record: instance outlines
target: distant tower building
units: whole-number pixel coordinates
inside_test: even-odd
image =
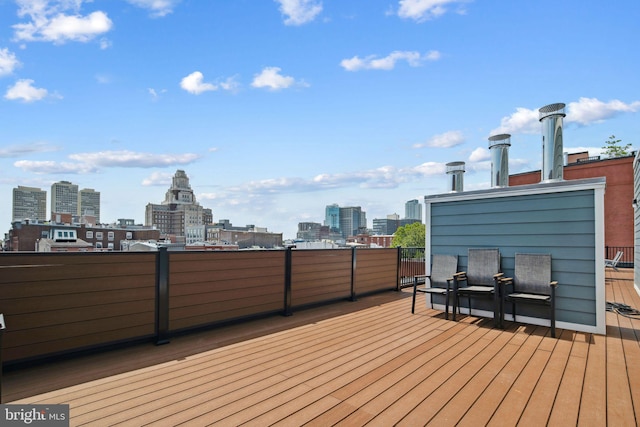
[[[13,189],[13,202],[12,221],[20,221],[27,219],[43,222],[47,220],[47,210],[46,191],[37,188],[21,186]]]
[[[413,219],[422,220],[422,206],[418,200],[414,199],[406,202],[405,205],[405,219]]]
[[[77,214],[80,216],[85,215],[95,216],[96,223],[100,223],[100,192],[98,192],[93,189],[81,189],[78,196],[79,201],[78,206],[78,210]]]
[[[165,194],[165,200],[159,205],[150,203],[146,206],[145,225],[154,226],[160,231],[161,235],[174,235],[178,237],[184,237],[187,245],[203,238],[205,221],[213,222],[211,210],[205,210],[196,200],[194,193],[189,184],[189,179],[183,170],[177,170],[172,180],[172,184]],[[187,236],[194,236],[188,239]]]
[[[345,238],[357,235],[362,228],[366,229],[366,213],[362,211],[361,207],[343,207],[339,208],[340,231]]]
[[[340,208],[336,203],[331,205],[327,205],[325,209],[325,218],[324,225],[329,227],[331,232],[335,232],[340,230]]]
[[[54,218],[55,214],[67,214],[76,215],[78,212],[78,186],[66,181],[61,181],[53,184],[51,187],[51,217]]]

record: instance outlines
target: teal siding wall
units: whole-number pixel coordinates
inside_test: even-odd
[[[428,229],[432,254],[457,254],[459,258],[459,270],[466,271],[468,248],[499,248],[501,255],[501,267],[506,276],[513,276],[515,253],[550,253],[552,257],[552,280],[558,281],[557,296],[557,321],[575,323],[592,326],[596,326],[596,223],[594,189],[575,191],[449,201],[431,201]],[[518,312],[538,318],[536,306]]]

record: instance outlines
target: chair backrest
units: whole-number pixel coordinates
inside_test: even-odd
[[[549,284],[551,281],[551,254],[531,254],[515,253],[514,291],[519,292],[542,294],[550,294]]]
[[[435,254],[432,256],[431,275],[431,286],[438,285],[446,285],[447,279],[451,279],[457,271],[458,259],[458,255],[447,255]]]
[[[469,284],[478,285],[493,285],[494,281],[494,276],[500,272],[500,254],[498,249],[468,249],[468,262],[466,271]]]
[[[614,259],[613,260],[612,265],[615,266],[618,264],[623,255],[623,253],[622,251],[618,251]]]

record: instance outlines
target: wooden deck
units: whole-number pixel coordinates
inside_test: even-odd
[[[3,403],[70,403],[72,425],[189,425],[349,425],[432,425],[436,426],[523,425],[553,425],[636,426],[640,421],[640,321],[607,311],[607,336],[558,330],[559,339],[550,338],[548,328],[507,323],[505,330],[493,329],[489,320],[463,316],[458,322],[444,320],[442,313],[418,305],[415,316],[410,314],[410,291],[377,294],[357,302],[346,302],[299,312],[289,318],[277,317],[244,323],[177,338],[164,347],[147,344],[4,373]],[[640,309],[640,298],[633,287],[632,270],[607,273],[607,300]]]

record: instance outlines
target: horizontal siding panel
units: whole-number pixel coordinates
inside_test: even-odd
[[[588,325],[595,325],[595,246],[596,234],[594,189],[548,194],[538,194],[437,202],[431,203],[431,215],[428,230],[432,253],[459,254],[459,270],[466,271],[468,248],[501,248],[501,269],[508,277],[513,275],[515,253],[550,253],[552,257],[552,279],[559,282],[557,293],[557,319],[562,322],[581,323],[586,319]]]

